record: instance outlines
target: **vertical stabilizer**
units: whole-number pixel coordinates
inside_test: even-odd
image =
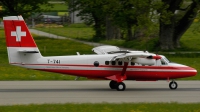
[[[22,16],[10,16],[6,17],[3,17],[4,26],[5,32],[7,49],[8,53],[9,61],[10,64],[20,64],[33,63],[35,59],[36,60],[41,57],[41,55],[35,42]]]

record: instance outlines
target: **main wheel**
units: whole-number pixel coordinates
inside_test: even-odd
[[[112,89],[116,89],[117,82],[112,80],[111,80],[109,84],[110,88]]]
[[[178,85],[175,81],[173,81],[169,83],[169,88],[172,89],[177,89]]]
[[[119,91],[124,91],[126,89],[126,85],[122,82],[116,84],[116,89]]]

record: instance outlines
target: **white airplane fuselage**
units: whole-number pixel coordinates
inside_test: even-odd
[[[86,55],[82,55],[60,56],[51,56],[45,57],[41,56],[40,59],[39,57],[29,53],[21,53],[21,54],[20,58],[24,59],[20,62],[15,63],[15,62],[9,64],[11,64],[27,68],[32,69],[51,72],[60,73],[64,74],[84,77],[98,79],[107,79],[105,78],[116,74],[120,74],[123,68],[124,63],[123,61],[121,65],[120,66],[117,60],[114,65],[110,62],[110,63],[106,65],[105,62],[110,60],[113,56],[114,57],[120,54],[95,55],[97,54]],[[156,60],[154,65],[148,66],[150,65],[143,65],[135,63],[133,66],[129,61],[128,66],[126,72],[127,79],[125,80],[160,80],[173,79],[185,77],[188,77],[196,75],[196,70],[190,67],[183,65],[174,63],[170,63],[170,62],[164,65],[161,64],[160,60]],[[96,61],[100,64],[97,66],[93,65]],[[34,57],[38,60],[33,60],[35,59],[32,57]]]

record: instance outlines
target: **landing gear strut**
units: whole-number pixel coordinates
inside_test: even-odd
[[[169,88],[173,90],[177,89],[178,85],[173,79],[169,84]]]
[[[109,84],[110,88],[113,89],[117,89],[119,91],[124,91],[126,89],[126,85],[122,82],[118,82],[111,80]]]
[[[106,77],[106,78],[111,80],[109,84],[110,88],[113,89],[117,89],[119,91],[124,91],[126,89],[126,85],[121,81],[123,81],[127,78],[125,72],[126,74],[126,70],[128,66],[128,62],[124,62],[124,65],[122,70],[120,74],[117,74],[112,76]]]

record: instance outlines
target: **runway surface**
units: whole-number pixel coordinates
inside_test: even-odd
[[[174,90],[170,90],[168,86],[168,82],[164,81],[150,82],[124,81],[127,87],[126,91],[119,91],[113,90],[109,88],[109,81],[0,81],[0,105],[28,104],[58,103],[100,103],[104,102],[113,103],[146,102],[178,102],[183,103],[196,102],[200,102],[200,81],[177,81],[178,85],[178,89]]]

